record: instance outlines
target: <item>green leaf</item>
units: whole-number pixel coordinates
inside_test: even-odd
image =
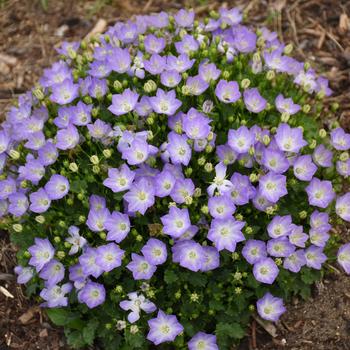
[[[91,345],[93,344],[93,339],[94,341],[96,331],[98,327],[99,323],[97,319],[93,319],[88,322],[88,323],[83,329],[82,335],[84,340],[86,344]]]
[[[178,279],[178,277],[176,273],[172,270],[166,270],[164,274],[164,280],[167,284],[171,284],[175,283]]]

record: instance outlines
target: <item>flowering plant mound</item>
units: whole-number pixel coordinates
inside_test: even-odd
[[[264,28],[255,30],[241,24],[243,14],[237,9],[222,9],[202,22],[195,21],[193,11],[181,10],[172,16],[164,12],[117,24],[97,38],[79,43],[64,43],[59,50],[61,59],[44,72],[39,85],[23,96],[9,112],[0,132],[0,151],[1,167],[0,198],[1,226],[9,231],[19,250],[18,282],[27,284],[29,294],[38,296],[54,323],[64,326],[69,345],[83,347],[98,338],[105,349],[144,349],[158,347],[165,349],[227,349],[245,334],[244,327],[256,310],[263,319],[276,322],[285,309],[283,301],[294,295],[308,296],[313,282],[320,278],[327,259],[336,259],[346,272],[350,272],[350,244],[340,245],[341,239],[333,226],[350,219],[350,193],[342,194],[342,183],[350,174],[350,136],[334,122],[327,132],[318,121],[323,111],[322,99],[331,94],[327,80],[317,75],[310,66],[290,57],[292,46],[281,44],[276,34]]]

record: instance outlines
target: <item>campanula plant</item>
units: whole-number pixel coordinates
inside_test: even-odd
[[[286,310],[285,301],[295,294],[307,299],[312,284],[321,277],[330,262],[336,261],[350,274],[350,243],[344,244],[338,227],[345,221],[350,221],[350,194],[343,191],[343,184],[350,174],[350,136],[335,122],[324,129],[320,121],[329,114],[322,101],[332,93],[325,78],[318,75],[310,66],[291,57],[292,46],[282,44],[275,33],[265,28],[255,29],[242,24],[243,16],[239,9],[223,9],[203,21],[196,21],[193,11],[181,10],[173,14],[162,12],[117,23],[104,34],[79,43],[64,43],[58,51],[61,59],[45,71],[37,86],[20,98],[10,110],[0,130],[0,205],[1,227],[7,230],[18,247],[18,283],[26,284],[29,294],[36,297],[54,323],[63,326],[69,345],[78,348],[98,342],[105,349],[228,349],[245,335],[245,327],[255,312],[264,320],[276,322]]]

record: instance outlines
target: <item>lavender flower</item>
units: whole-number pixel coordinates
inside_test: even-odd
[[[83,274],[87,276],[92,275],[93,277],[97,278],[103,273],[103,269],[97,263],[97,259],[98,255],[97,253],[97,249],[89,247],[88,247],[84,252],[79,258],[79,262],[81,266]]]
[[[285,113],[289,115],[293,115],[297,113],[301,108],[298,104],[294,104],[293,100],[290,98],[284,98],[282,94],[279,94],[275,100],[275,102],[277,110],[281,113]]]
[[[163,169],[163,171],[156,175],[155,180],[154,178],[155,195],[158,197],[165,197],[169,195],[172,191],[174,187],[176,180],[175,176],[169,171]]]
[[[332,186],[331,182],[326,180],[322,181],[317,178],[313,178],[310,183],[306,188],[306,191],[308,195],[308,199],[311,206],[312,205],[317,206],[321,208],[326,208],[333,200],[335,196],[335,193]]]
[[[191,149],[188,143],[187,142],[187,137],[183,135],[176,134],[175,132],[170,132],[168,135],[168,140],[167,151],[168,151],[173,164],[182,164],[186,166],[189,164],[191,157],[191,153],[192,155]]]
[[[119,243],[124,240],[130,231],[130,221],[128,216],[129,215],[114,211],[109,217],[106,221],[104,226],[107,231],[108,231],[106,239],[109,241],[114,241],[117,243]]]
[[[75,85],[72,80],[68,79],[67,79],[63,81],[63,82],[55,84],[52,87],[52,93],[50,99],[58,104],[63,105],[67,104],[71,102],[76,98],[78,97],[79,91],[79,87],[76,83]]]
[[[53,259],[48,262],[48,263],[44,265],[40,272],[39,277],[45,280],[46,282],[46,287],[50,288],[51,287],[57,284],[62,281],[64,277],[65,271],[63,264],[54,259]]]
[[[159,88],[158,89],[155,97],[149,97],[149,101],[152,107],[152,108],[156,113],[161,114],[171,115],[175,114],[177,110],[182,104],[181,100],[176,99],[176,95],[175,90],[171,90],[167,92]]]
[[[78,298],[79,302],[84,303],[91,309],[96,307],[104,303],[106,296],[106,292],[104,286],[101,284],[93,282],[88,282],[79,292],[78,294]]]
[[[349,243],[342,245],[339,249],[337,255],[337,260],[338,262],[347,274],[350,274],[350,243]]]
[[[315,150],[314,151],[313,156],[312,154],[313,159],[318,166],[325,167],[331,167],[333,163],[332,161],[333,157],[333,155],[332,151],[328,150],[322,143],[321,145],[317,146]]]
[[[259,240],[249,239],[251,240],[247,240],[242,250],[242,254],[245,259],[246,259],[248,263],[253,264],[254,264],[263,259],[267,257],[266,245],[265,242]]]
[[[57,137],[56,147],[61,150],[66,150],[75,148],[79,142],[80,137],[77,128],[73,125],[71,124],[70,123],[66,129],[61,129],[57,132],[56,139]]]
[[[278,238],[272,239],[267,242],[267,251],[270,256],[275,257],[287,257],[295,251],[295,245],[291,244],[287,237],[282,237]]]
[[[233,103],[237,101],[241,96],[239,89],[238,83],[234,81],[227,82],[226,80],[220,80],[216,87],[215,92],[215,93],[219,100],[225,103]]]
[[[209,334],[202,332],[198,332],[195,336],[194,335],[188,343],[188,346],[189,350],[219,350],[219,348],[216,342],[216,337],[215,335]]]
[[[109,188],[114,192],[121,192],[130,189],[132,183],[135,177],[135,173],[132,171],[130,169],[126,164],[124,164],[118,169],[112,168],[108,169],[108,178],[106,178],[103,182],[104,185]]]
[[[298,153],[301,148],[307,145],[307,142],[303,138],[303,131],[299,128],[292,128],[287,124],[283,123],[278,126],[275,137],[275,140],[280,150],[287,152],[291,152]]]
[[[72,285],[70,283],[66,283],[61,286],[56,285],[46,288],[43,289],[40,294],[40,297],[46,301],[40,305],[46,307],[53,308],[62,307],[66,307],[68,304],[68,299],[65,294],[69,293],[72,289]]]
[[[23,215],[27,210],[29,206],[29,202],[27,196],[23,193],[18,192],[8,196],[9,203],[8,208],[8,212],[15,216],[19,217]]]
[[[234,130],[230,129],[228,133],[228,144],[233,150],[239,154],[242,154],[248,152],[250,148],[253,144],[254,139],[252,134],[246,126],[242,126],[236,130]]]
[[[218,251],[215,247],[208,246],[204,246],[203,245],[202,250],[204,254],[204,260],[201,267],[201,271],[210,271],[215,269],[219,267],[220,265],[220,255]]]
[[[37,272],[40,272],[45,265],[53,258],[55,252],[54,248],[48,239],[35,238],[35,244],[29,247],[28,250],[31,255],[31,257],[28,264],[35,267]]]
[[[273,203],[278,202],[280,198],[288,194],[286,186],[286,178],[284,175],[276,174],[270,171],[269,173],[261,177],[259,181],[259,190],[262,195],[269,201]]]
[[[152,319],[147,322],[150,328],[147,338],[156,345],[158,345],[165,342],[174,341],[177,336],[185,329],[183,327],[178,321],[175,315],[169,315],[165,314],[162,310],[159,310],[157,317]]]
[[[266,293],[263,298],[259,299],[257,302],[257,310],[259,314],[263,319],[275,322],[277,322],[280,317],[286,310],[285,306],[284,308],[283,300],[280,298],[275,297],[271,294],[270,293]]]
[[[150,34],[146,36],[144,40],[145,49],[148,53],[153,54],[157,54],[161,53],[164,49],[166,45],[165,39],[163,38],[158,38],[152,34]]]
[[[69,252],[69,255],[73,255],[75,254],[86,245],[87,242],[85,238],[79,235],[79,228],[75,226],[70,226],[68,230],[70,237],[67,238],[66,241],[67,242],[72,245]]]
[[[322,265],[327,259],[326,255],[323,253],[323,249],[312,245],[310,247],[305,250],[305,253],[306,265],[311,268],[319,270],[322,268]]]
[[[163,232],[171,237],[178,238],[184,234],[191,224],[188,211],[187,209],[180,209],[174,206],[171,206],[168,214],[161,217],[161,221],[163,225]]]
[[[123,93],[114,95],[112,97],[112,105],[107,109],[112,113],[117,116],[120,116],[130,112],[134,109],[138,100],[139,95],[128,88]]]
[[[142,247],[141,251],[147,261],[151,264],[156,266],[162,264],[166,261],[167,257],[167,252],[166,245],[161,241],[157,239],[152,238],[148,240],[148,242]]]
[[[131,254],[132,260],[127,266],[127,269],[131,271],[135,280],[150,280],[153,275],[157,268],[157,267],[148,262],[143,256],[133,253]]]
[[[336,203],[336,212],[339,217],[348,222],[350,222],[350,193],[346,193],[346,194],[337,198]]]
[[[289,235],[289,240],[293,245],[298,247],[305,248],[305,244],[309,237],[306,233],[303,232],[303,226],[298,226],[293,224],[291,225],[292,229]]]
[[[31,193],[29,197],[31,203],[29,208],[32,212],[39,213],[43,213],[47,211],[50,206],[51,202],[51,201],[46,192],[43,188],[41,188],[37,191]]]
[[[276,238],[286,236],[291,232],[292,226],[292,220],[291,215],[287,215],[285,216],[275,216],[269,224],[268,223],[267,229],[268,233],[271,238]]]
[[[251,88],[253,89],[248,89],[244,91],[243,96],[245,105],[248,110],[253,113],[259,113],[265,109],[267,105],[267,101],[261,96],[258,89],[256,88]]]
[[[279,273],[279,270],[277,266],[274,261],[270,258],[264,258],[255,263],[253,269],[253,273],[256,280],[260,282],[268,284],[272,284],[275,280]]]
[[[194,272],[197,272],[202,269],[202,267],[206,259],[202,246],[198,243],[197,243],[192,240],[186,240],[178,243],[174,245],[172,249],[173,253],[173,261],[178,262],[181,266],[190,270]]]
[[[302,155],[304,156],[299,156],[296,160],[293,165],[294,174],[299,180],[306,181],[311,181],[314,175],[317,170],[317,166],[312,162],[312,158],[311,155]]]
[[[194,182],[190,179],[179,179],[177,180],[176,180],[175,184],[170,194],[170,195],[173,200],[174,201],[179,204],[186,203],[186,202],[190,197],[191,199],[195,189]]]
[[[298,250],[286,257],[283,264],[283,267],[288,270],[297,274],[306,263],[305,254],[303,250]]]
[[[90,230],[94,232],[99,232],[104,230],[105,228],[105,224],[109,217],[110,217],[110,213],[108,209],[104,208],[100,210],[96,210],[92,209],[90,209],[86,223]]]
[[[209,61],[204,61],[204,62],[200,64],[198,70],[198,74],[202,79],[208,83],[209,83],[218,79],[221,73],[221,72],[216,66],[214,63],[209,63]]]
[[[33,268],[29,267],[17,266],[14,269],[14,271],[17,275],[17,283],[21,284],[25,284],[29,281],[31,280],[34,275],[34,271]]]
[[[54,174],[46,184],[44,188],[48,196],[51,200],[57,200],[62,198],[68,194],[69,190],[69,182],[65,176]]]
[[[350,149],[350,134],[346,133],[345,132],[342,128],[338,128],[334,130],[332,130],[331,135],[331,142],[333,147],[337,150],[346,151]]]
[[[154,205],[155,199],[154,188],[148,180],[144,178],[140,178],[140,179],[133,183],[128,192],[123,197],[128,204],[128,210],[132,212],[140,212],[143,216],[147,209]]]
[[[229,195],[225,194],[224,195],[212,197],[209,198],[208,205],[209,211],[212,217],[218,219],[226,219],[232,217],[232,215],[235,211],[236,208]]]
[[[236,221],[232,218],[228,219],[216,219],[212,220],[210,228],[208,232],[207,238],[211,241],[215,243],[215,247],[220,251],[226,249],[229,251],[234,252],[236,248],[236,243],[246,240],[241,230],[245,226],[245,222],[240,221]]]
[[[98,266],[106,272],[108,272],[120,266],[121,266],[123,257],[124,257],[124,250],[120,249],[115,243],[110,243],[108,244],[99,246],[96,251],[96,262]]]
[[[278,150],[273,149],[269,148],[265,148],[262,154],[261,163],[269,170],[276,173],[281,174],[287,171],[290,165],[284,153]],[[257,153],[256,151],[255,154]]]

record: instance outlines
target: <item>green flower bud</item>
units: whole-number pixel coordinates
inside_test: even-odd
[[[247,89],[250,85],[250,83],[251,83],[249,79],[246,78],[241,81],[241,86],[243,89]]]
[[[265,46],[265,41],[264,37],[260,36],[257,41],[257,47],[261,47]]]
[[[342,152],[339,157],[339,160],[344,162],[348,160],[349,158],[349,153],[347,152]]]
[[[39,87],[38,87],[33,90],[33,94],[37,99],[41,101],[42,100],[46,97],[45,96],[41,88]]]
[[[66,255],[64,251],[57,251],[56,255],[59,260],[60,260],[64,259]]]
[[[209,309],[208,314],[210,315],[214,315],[215,313],[215,311],[211,309]]]
[[[70,163],[69,166],[69,170],[73,172],[73,173],[77,173],[79,169],[78,165],[76,164],[78,163]]]
[[[154,118],[152,116],[148,116],[146,120],[146,123],[149,125],[153,125],[154,123]]]
[[[261,57],[259,52],[257,52],[253,54],[253,62],[255,63],[259,63],[261,61]]]
[[[176,123],[174,130],[176,133],[181,134],[182,134],[182,128],[180,124]]]
[[[90,158],[91,163],[95,165],[98,165],[100,161],[97,155],[92,155]]]
[[[251,312],[255,311],[255,305],[251,304],[250,306],[249,304],[249,309]]]
[[[289,123],[288,122],[290,118],[290,114],[286,112],[283,112],[281,115],[281,122],[285,123]]]
[[[71,243],[65,241],[64,243],[64,247],[68,249],[70,249],[72,245],[73,244],[69,244]]]
[[[235,294],[236,294],[238,295],[242,293],[242,288],[238,287],[237,286],[234,290]]]
[[[139,330],[138,326],[136,325],[131,325],[130,329],[130,333],[132,334],[136,334]]]
[[[22,182],[21,180],[20,187],[24,189],[28,187],[28,183],[27,180],[23,180]]]
[[[240,255],[239,257],[239,253],[235,252],[233,254],[232,252],[231,258],[232,256],[232,260],[234,260],[234,261],[239,259]]]
[[[291,54],[293,50],[293,45],[294,44],[290,43],[286,45],[284,49],[284,53],[287,55]]]
[[[178,299],[182,298],[181,297],[181,292],[179,289],[175,294],[175,298]]]
[[[309,62],[305,62],[304,65],[304,69],[305,71],[309,70],[311,66]]]
[[[210,153],[213,151],[213,146],[209,145],[208,144],[205,148],[205,152],[209,154]]]
[[[253,231],[252,227],[248,226],[245,228],[246,235],[247,234],[249,235],[253,233]]]
[[[105,326],[106,329],[108,330],[112,329],[112,324],[110,323],[106,323]]]
[[[18,150],[11,149],[9,152],[10,157],[14,160],[18,160],[20,157],[20,152],[16,151]]]
[[[197,188],[199,187],[195,188],[195,190],[193,196],[196,198],[200,197],[202,193],[202,192],[201,188]]]
[[[234,276],[234,280],[239,281],[242,279],[242,274],[239,272],[235,272],[233,278]]]
[[[12,225],[13,230],[18,233],[22,232],[23,231],[23,227],[22,225],[17,223],[17,224]]]
[[[121,285],[117,285],[114,289],[115,292],[118,293],[122,293],[123,291],[123,287]]]
[[[78,219],[80,223],[85,223],[86,219],[87,218],[83,215],[80,215]]]
[[[264,135],[262,139],[263,144],[266,146],[268,146],[270,144],[271,140],[269,136],[270,135]]]
[[[89,96],[85,96],[84,95],[83,100],[86,104],[92,104],[92,98]]]
[[[266,74],[266,79],[270,81],[274,79],[275,77],[275,72],[273,70],[269,70]]]
[[[194,170],[190,167],[185,169],[185,173],[186,177],[190,177],[193,171]]]
[[[310,112],[311,108],[312,107],[308,104],[306,104],[302,106],[302,111],[307,114],[308,113]]]
[[[70,206],[71,206],[75,203],[74,202],[73,198],[68,198],[67,200],[67,204]]]
[[[106,238],[106,233],[102,232],[101,233],[100,231],[99,236],[102,240],[105,240]]]
[[[108,159],[109,158],[112,156],[113,150],[111,149],[104,149],[103,152],[104,157]]]
[[[331,110],[332,112],[336,112],[339,108],[339,103],[335,102],[331,104]]]
[[[35,217],[35,221],[41,224],[43,224],[45,221],[45,217],[43,215],[39,215]]]
[[[142,242],[143,238],[141,235],[137,235],[136,237],[136,241],[141,242]]]
[[[325,138],[327,135],[327,131],[326,130],[322,128],[322,129],[319,130],[319,135],[321,138]]]
[[[30,258],[31,256],[31,254],[27,251],[26,250],[23,254],[24,257],[26,258]]]
[[[201,207],[201,212],[206,215],[209,213],[209,209],[207,205],[205,205]]]
[[[92,107],[91,113],[92,117],[96,118],[98,116],[99,112],[100,111],[98,107],[94,107],[93,109]]]
[[[80,201],[84,200],[85,196],[84,193],[80,192],[82,193],[78,193],[77,197]]]
[[[213,167],[212,163],[209,163],[209,162],[204,165],[204,170],[209,173],[213,171]]]
[[[115,80],[113,83],[113,87],[117,92],[121,92],[123,88],[123,87],[122,83],[118,80]]]
[[[58,223],[59,226],[63,228],[67,227],[66,226],[66,223],[62,220],[61,219]]]
[[[299,212],[299,215],[300,219],[306,219],[307,217],[307,213],[304,209],[304,211]]]
[[[235,219],[239,221],[243,221],[243,215],[241,214],[237,214],[235,217]]]
[[[259,179],[259,175],[255,173],[251,173],[249,177],[250,181],[250,182],[254,183],[258,181]]]
[[[54,242],[56,243],[60,243],[61,242],[61,238],[59,236],[55,236],[54,238]]]
[[[277,258],[276,257],[275,262],[277,266],[281,266],[283,264],[283,260],[281,258]]]
[[[310,143],[309,146],[310,149],[315,149],[317,145],[317,141],[313,139]]]
[[[147,93],[151,93],[157,90],[157,84],[152,80],[148,80],[144,85],[144,91]]]
[[[199,164],[197,165],[203,166],[205,164],[206,160],[204,157],[200,157],[197,162]]]
[[[100,173],[100,167],[98,165],[94,165],[92,168],[93,173],[97,174]]]
[[[230,72],[226,70],[225,69],[222,73],[222,78],[226,80],[228,80],[230,76]]]
[[[181,89],[182,94],[186,96],[190,95],[191,91],[190,87],[186,86],[188,85],[183,85]]]

